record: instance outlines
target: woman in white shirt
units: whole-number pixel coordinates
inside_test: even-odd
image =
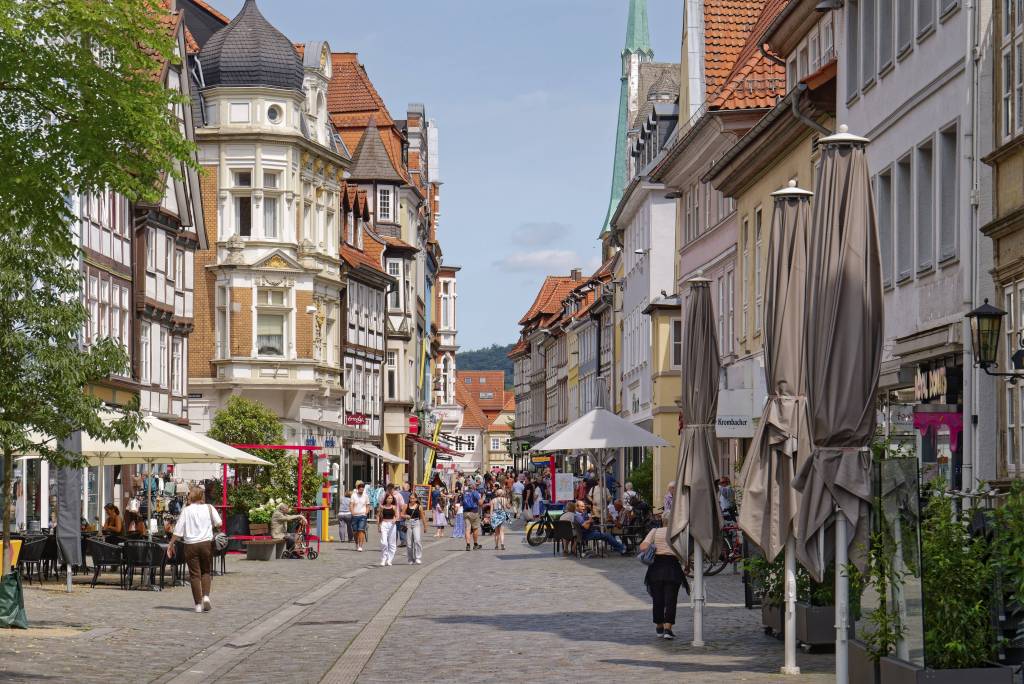
[[[212,577],[213,547],[214,528],[219,528],[222,524],[221,517],[212,505],[205,504],[204,490],[200,487],[192,487],[189,496],[189,503],[180,514],[167,550],[168,557],[173,557],[176,541],[181,538],[184,546],[184,559],[189,569],[190,584],[195,605],[195,612],[199,613],[211,610],[210,594]]]

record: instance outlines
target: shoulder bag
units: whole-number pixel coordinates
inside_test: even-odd
[[[208,504],[211,525],[214,531],[213,540],[214,549],[218,552],[226,550],[230,542],[229,538],[226,534],[219,530],[218,526],[213,525],[213,509],[212,505]]]

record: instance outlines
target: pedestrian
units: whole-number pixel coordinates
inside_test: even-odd
[[[718,493],[719,501],[719,505],[724,517],[731,520],[735,520],[737,511],[735,504],[735,492],[728,477],[722,476],[719,481],[719,489]]]
[[[426,522],[426,511],[414,492],[410,497],[409,501],[403,512],[403,516],[407,529],[406,535],[407,539],[407,557],[410,564],[422,564],[422,535]]]
[[[479,537],[481,529],[481,514],[482,498],[479,491],[468,487],[462,495],[463,514],[465,529],[466,551],[483,549],[479,542]]]
[[[454,503],[453,509],[454,511],[454,520],[452,536],[454,538],[461,538],[465,536],[464,515],[461,500],[461,495],[457,493]]]
[[[663,511],[662,518],[667,521],[670,516],[673,504],[675,491],[676,481],[672,481],[668,484],[666,493],[663,500]]]
[[[653,620],[656,625],[656,633],[659,638],[670,640],[675,638],[672,627],[675,622],[677,601],[680,586],[685,586],[688,595],[690,590],[679,561],[667,539],[667,527],[662,526],[651,530],[639,546],[640,551],[644,552],[653,544],[655,548],[655,560],[648,568],[644,580],[646,588],[653,601]]]
[[[193,487],[189,494],[189,503],[180,514],[167,548],[168,557],[173,558],[177,539],[182,539],[184,550],[184,559],[189,569],[190,583],[196,614],[213,609],[210,597],[212,578],[214,528],[221,528],[222,519],[214,507],[205,503],[205,491],[200,487]]]
[[[349,490],[342,490],[343,492],[339,502],[338,522],[339,524],[339,541],[344,542],[353,541],[351,502],[351,496],[352,492]]]
[[[447,525],[447,494],[443,491],[437,491],[437,496],[434,502],[433,510],[434,520],[434,525],[436,529],[435,537],[440,538],[444,536],[444,531]]]
[[[495,550],[505,550],[504,538],[505,532],[505,526],[512,516],[511,505],[507,498],[504,490],[499,488],[495,493],[495,497],[491,501],[491,524],[494,529]]]
[[[519,518],[523,507],[523,494],[525,487],[521,480],[516,479],[511,486],[512,502],[512,508],[514,512],[514,516],[517,520]]]
[[[367,523],[371,507],[371,502],[370,497],[365,490],[365,484],[361,481],[357,481],[356,486],[356,491],[352,494],[350,504],[350,509],[352,516],[351,528],[355,536],[356,550],[362,552],[366,537]]]
[[[395,493],[386,492],[378,509],[377,518],[380,534],[381,555],[380,566],[391,566],[397,549],[396,538],[396,526],[401,510],[397,504]]]
[[[537,518],[542,514],[545,498],[544,490],[541,482],[536,482],[534,487],[532,511],[533,518]]]

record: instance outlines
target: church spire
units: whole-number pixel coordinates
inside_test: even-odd
[[[623,51],[636,53],[643,52],[648,53],[648,56],[653,56],[653,51],[650,44],[647,8],[646,0],[630,0],[625,46]]]
[[[617,127],[615,139],[615,151],[609,204],[600,237],[604,238],[610,229],[610,221],[616,210],[624,191],[627,179],[627,142],[628,126],[638,107],[639,63],[653,61],[653,52],[650,43],[646,0],[629,0],[626,37],[624,48],[621,54],[621,80]]]

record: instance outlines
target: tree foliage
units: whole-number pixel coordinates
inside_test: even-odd
[[[505,388],[510,390],[513,377],[513,362],[507,356],[514,345],[494,345],[476,350],[460,351],[456,356],[456,366],[458,370],[500,370],[505,372]]]
[[[216,413],[207,434],[212,438],[227,444],[255,444],[272,445],[284,443],[284,434],[282,424],[276,414],[260,402],[240,396],[232,396],[224,407]],[[248,450],[254,455],[263,458],[278,456],[283,452],[268,450]]]

